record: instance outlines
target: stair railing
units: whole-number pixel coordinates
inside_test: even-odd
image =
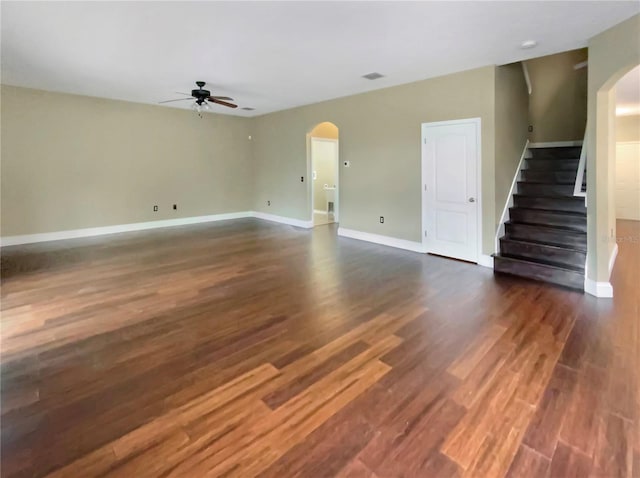
[[[585,130],[585,135],[582,144],[581,152],[574,187],[574,196],[585,197],[585,205],[586,203],[586,191],[583,191],[582,187],[585,173],[586,169],[586,161],[587,139],[587,132],[588,124]]]
[[[499,239],[505,235],[505,224],[509,219],[509,208],[513,206],[514,203],[513,196],[516,192],[517,188],[517,184],[521,177],[525,159],[530,156],[529,149],[529,140],[527,139],[514,175],[511,185],[501,217],[499,221],[494,240],[494,252],[499,252]]]

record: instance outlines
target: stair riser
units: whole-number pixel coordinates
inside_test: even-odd
[[[566,231],[550,230],[542,228],[520,224],[506,224],[506,233],[508,238],[537,241],[552,244],[573,247],[586,250],[586,234],[582,234],[573,232]]]
[[[579,160],[575,159],[527,159],[527,169],[535,170],[554,171],[570,171],[574,173],[577,171]]]
[[[578,159],[580,158],[581,151],[581,147],[555,147],[553,148],[530,148],[531,155],[535,158],[556,158],[567,159],[571,158]]]
[[[540,184],[536,183],[518,182],[518,192],[523,195],[544,196],[573,196],[574,189],[574,185],[548,184]]]
[[[528,223],[533,224],[539,224],[571,228],[579,232],[587,232],[586,216],[578,217],[559,214],[552,212],[519,209],[517,208],[510,208],[510,214],[509,216],[512,222]]]
[[[514,197],[514,206],[519,207],[564,211],[573,212],[579,212],[586,213],[584,198],[579,197],[573,198],[556,198],[522,197]]]
[[[526,169],[522,171],[522,177],[524,181],[532,181],[552,183],[560,183],[575,184],[576,174],[574,171],[548,171],[532,169]]]
[[[584,275],[578,272],[560,270],[548,267],[541,264],[526,264],[510,261],[497,257],[494,260],[494,270],[498,272],[505,273],[540,281],[547,282],[578,290],[584,290]]]
[[[501,254],[522,258],[535,261],[539,260],[552,262],[580,268],[584,270],[586,256],[586,252],[581,252],[538,244],[522,243],[502,239],[500,242],[500,250]]]

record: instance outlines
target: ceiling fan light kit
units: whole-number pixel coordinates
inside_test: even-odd
[[[202,119],[202,112],[212,112],[211,103],[219,104],[220,105],[231,108],[237,108],[237,105],[229,102],[234,100],[232,98],[224,96],[211,96],[211,91],[203,89],[206,83],[203,81],[197,81],[196,84],[199,88],[191,90],[191,96],[185,94],[186,98],[173,99],[159,102],[160,104],[169,102],[189,100],[195,98],[192,108]]]

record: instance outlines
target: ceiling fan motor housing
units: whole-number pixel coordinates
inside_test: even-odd
[[[203,101],[209,97],[210,95],[210,91],[202,89],[193,89],[191,93],[193,97],[197,99],[199,102]]]

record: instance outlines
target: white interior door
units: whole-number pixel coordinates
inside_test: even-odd
[[[473,262],[478,262],[479,248],[479,146],[480,123],[479,119],[423,124],[423,219],[425,230],[424,240],[427,252]]]
[[[620,219],[640,220],[640,142],[622,142],[616,144],[616,217]]]

